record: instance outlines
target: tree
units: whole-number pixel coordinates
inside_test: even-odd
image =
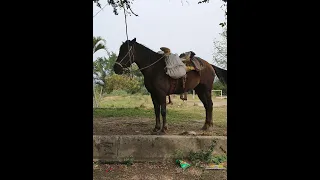
[[[96,37],[93,37],[93,54],[98,51],[101,50],[105,50],[107,51],[106,45],[106,41],[101,37],[100,36]]]
[[[217,79],[213,84],[213,90],[222,90],[222,94],[225,95],[227,95],[227,87],[222,84],[221,81]]]
[[[104,94],[106,87],[106,77],[114,74],[113,66],[117,58],[117,55],[113,52],[111,52],[111,53],[107,51],[108,55],[108,58],[104,57],[98,57],[93,63],[93,73],[96,75],[97,79],[103,82],[102,91]]]
[[[118,15],[118,10],[122,8],[125,8],[126,9],[126,13],[130,14],[128,15],[134,14],[135,16],[139,16],[133,12],[131,8],[131,5],[129,4],[134,4],[131,2],[135,0],[107,0],[107,4],[112,6],[113,7],[113,11],[115,15]],[[95,2],[96,4],[100,9],[101,7],[100,0],[93,0],[94,4]]]
[[[96,60],[98,61],[93,62],[93,81],[94,85],[97,84],[98,84],[104,87],[105,85],[105,80],[104,82],[105,76],[105,74],[103,65],[104,59],[100,57]],[[93,54],[100,50],[106,50],[108,53],[106,46],[106,42],[103,38],[99,36],[100,37],[93,37]]]
[[[116,61],[117,57],[116,53],[113,52],[109,53],[111,52],[106,52],[108,53],[108,57],[106,61],[105,70],[108,75],[113,75],[114,73],[114,69],[113,67]]]
[[[213,59],[214,61],[217,65],[218,66],[224,69],[227,69],[227,35],[226,26],[225,29],[221,35],[222,39],[220,40],[216,40],[213,42],[214,44]]]
[[[107,59],[104,57],[100,57],[98,58],[97,59],[97,60],[93,62],[93,72],[99,77],[97,78],[101,80],[101,82],[102,80],[105,86],[105,79],[107,75],[106,73],[106,69]]]
[[[221,6],[225,8],[225,22],[219,24],[222,26],[223,30],[224,31],[220,34],[222,39],[220,40],[214,40],[214,49],[213,56],[214,62],[216,62],[218,66],[222,68],[227,69],[227,11],[226,4],[223,5],[225,6]]]
[[[115,15],[118,15],[118,10],[124,8],[125,8],[126,11],[124,11],[130,15],[133,14],[136,16],[138,16],[137,14],[133,12],[131,8],[131,3],[132,5],[134,0],[107,0],[107,4],[112,6],[113,7],[113,11]],[[101,8],[100,0],[93,0],[94,3],[100,8]],[[209,0],[201,0],[197,2],[199,3],[197,4],[205,3],[209,3]],[[225,5],[227,4],[227,0],[220,0],[226,3],[225,4]],[[225,9],[225,14],[227,14],[227,12]],[[179,1],[183,2],[183,0],[181,0]],[[188,2],[188,0],[186,0],[184,1]]]

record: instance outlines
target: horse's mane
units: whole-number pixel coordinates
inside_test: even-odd
[[[158,53],[152,50],[146,46],[140,43],[136,42],[134,43],[137,45],[138,45],[144,49],[148,51],[158,55]],[[123,42],[121,46],[128,43],[129,40],[128,40],[124,42]]]

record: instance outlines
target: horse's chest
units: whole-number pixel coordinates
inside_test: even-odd
[[[155,89],[159,90],[163,90],[167,89],[168,85],[168,79],[165,77],[157,77],[152,79],[146,78],[145,77],[145,82],[144,82],[146,89],[150,92],[154,90]]]
[[[144,83],[147,90],[150,92],[152,91],[152,86],[153,88],[151,81],[149,81],[145,79]]]

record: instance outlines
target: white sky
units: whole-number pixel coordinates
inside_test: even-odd
[[[184,1],[183,6],[180,0],[135,0],[131,6],[134,12],[140,16],[137,17],[133,15],[127,17],[129,39],[137,38],[138,42],[157,52],[162,46],[170,48],[172,53],[180,53],[192,50],[200,57],[212,63],[213,43],[213,39],[220,39],[220,34],[222,29],[219,23],[224,21],[224,12],[221,6],[224,3],[220,0],[212,0],[208,3],[201,4],[197,4],[198,0],[188,0],[189,4]],[[120,45],[126,40],[125,25],[123,11],[119,11],[119,15],[114,15],[112,6],[107,5],[98,15],[93,18],[93,36],[100,36],[106,40],[108,49],[118,54]],[[104,51],[99,51],[93,56],[95,57],[107,55]],[[93,16],[100,10],[94,3],[93,8]],[[106,4],[106,0],[100,0],[102,8]]]

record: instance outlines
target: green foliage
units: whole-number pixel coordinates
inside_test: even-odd
[[[213,84],[213,90],[222,90],[223,95],[226,95],[227,93],[227,88],[218,80],[216,80]]]
[[[113,11],[115,15],[118,15],[118,10],[121,9],[125,8],[126,9],[126,13],[129,15],[134,14],[135,16],[139,16],[133,12],[131,8],[131,5],[133,0],[107,0],[108,5],[111,5],[113,7]],[[100,0],[93,0],[94,4],[95,2],[96,4],[100,9],[101,7]]]
[[[213,155],[214,148],[216,144],[216,141],[213,141],[211,146],[210,146],[208,150],[202,150],[199,152],[190,152],[189,156],[188,157],[189,160],[193,162],[192,163],[197,165],[198,164],[201,162],[212,163],[219,164],[227,161],[227,156],[225,155]]]
[[[217,156],[218,155],[214,156],[211,156],[209,160],[211,162],[216,163],[214,164],[219,164],[227,161],[227,155],[223,155]]]
[[[108,74],[109,75],[110,75],[114,74],[114,70],[113,67],[117,58],[117,55],[113,52],[109,53],[108,51],[109,58],[108,56],[106,64],[105,69]]]
[[[227,67],[227,26],[224,26],[224,29],[222,33],[220,34],[222,38],[221,40],[214,40],[213,45],[214,43],[213,50],[213,59],[216,64],[220,67],[226,69]]]
[[[123,90],[130,94],[138,93],[141,89],[141,86],[139,80],[135,77],[131,78],[127,76],[114,74],[106,78],[106,92],[109,93],[110,93],[115,90]]]
[[[107,0],[108,5],[111,5],[113,7],[113,11],[115,15],[118,15],[118,10],[121,9],[125,8],[126,12],[126,14],[130,15],[133,14],[136,16],[139,16],[136,13],[135,14],[131,8],[131,3],[132,5],[134,0]],[[94,3],[100,8],[102,8],[100,2],[100,0],[93,0]],[[209,3],[209,0],[199,0],[198,3],[198,4],[205,3]],[[225,3],[225,7],[227,3],[227,0],[220,0],[223,1]],[[225,15],[227,15],[227,11],[225,8]],[[221,23],[220,24],[221,26]]]
[[[150,95],[150,94],[144,85],[142,83],[142,86],[140,90],[140,93],[143,95]]]
[[[136,63],[133,63],[131,66],[131,71],[134,76],[141,78],[143,78],[143,75],[139,69],[139,68]]]
[[[130,157],[126,158],[124,158],[123,164],[127,164],[125,165],[129,166],[133,165],[134,159],[131,155]]]
[[[113,53],[109,53],[108,52],[109,56],[108,58],[104,57],[101,57],[97,58],[97,60],[93,62],[93,73],[97,75],[98,75],[99,79],[103,81],[105,85],[103,87],[103,93],[106,92],[106,79],[107,75],[114,74],[113,65],[117,58],[117,56],[116,54],[112,52]]]
[[[93,73],[99,77],[97,78],[101,80],[104,82],[103,91],[101,92],[105,93],[106,89],[106,82],[105,80],[107,76],[114,73],[113,66],[117,58],[117,56],[114,52],[110,52],[108,51],[106,46],[106,42],[102,37],[98,36],[99,37],[93,37],[93,53],[97,52],[99,50],[104,50],[107,52],[108,56],[109,57],[99,57],[94,61],[93,62]]]
[[[184,159],[185,157],[184,158],[184,153],[182,151],[178,149],[179,150],[175,150],[174,155],[173,154],[174,159]]]
[[[93,72],[97,74],[99,74],[99,80],[100,78],[103,82],[106,76],[105,67],[106,69],[107,60],[108,62],[107,58],[103,57],[99,57],[98,59],[97,57],[97,60],[93,62]]]
[[[98,36],[99,37],[93,37],[93,54],[98,51],[104,49],[102,50],[106,50],[106,42],[102,37]]]
[[[189,160],[190,160],[194,163],[201,162],[199,161],[204,162],[210,163],[208,162],[210,162],[212,158],[212,154],[214,150],[214,148],[216,144],[216,143],[214,140],[212,144],[209,149],[210,150],[202,150],[199,152],[190,152],[189,157],[188,156]]]

